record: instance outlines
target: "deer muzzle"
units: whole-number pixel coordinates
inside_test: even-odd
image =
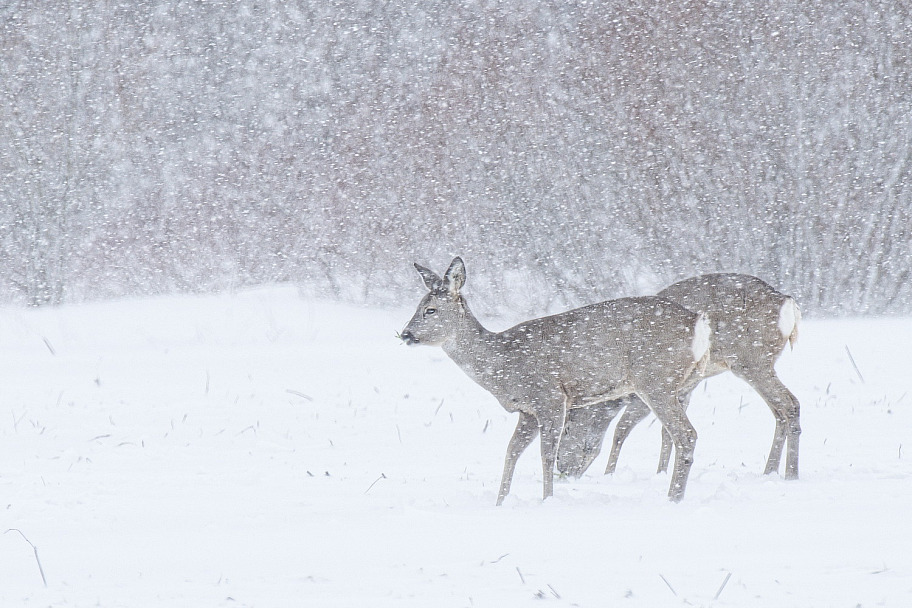
[[[405,329],[400,335],[401,340],[408,345],[418,344],[419,340],[409,331]]]

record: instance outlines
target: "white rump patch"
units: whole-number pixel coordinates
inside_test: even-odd
[[[783,303],[779,313],[778,326],[783,337],[788,338],[797,328],[797,322],[800,317],[800,313],[795,302],[792,298],[787,297]]]
[[[778,326],[783,337],[788,339],[789,344],[793,347],[798,335],[798,327],[801,317],[800,310],[796,302],[788,296],[783,303],[779,315]]]
[[[706,315],[700,314],[696,322],[694,330],[694,337],[691,347],[695,362],[699,362],[707,355],[710,348],[712,330]]]

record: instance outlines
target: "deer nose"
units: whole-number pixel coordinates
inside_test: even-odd
[[[410,345],[419,343],[419,341],[410,331],[406,330],[401,333],[400,337],[403,342]]]

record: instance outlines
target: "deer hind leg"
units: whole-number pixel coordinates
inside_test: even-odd
[[[661,433],[661,439],[662,443],[657,471],[657,473],[663,473],[667,472],[673,445],[672,438],[663,426]],[[691,395],[696,385],[692,387],[684,390],[679,393],[678,401],[685,413],[688,407]]]
[[[649,394],[639,396],[647,403],[670,436],[675,448],[675,459],[672,477],[668,495],[670,500],[674,502],[680,502],[684,495],[689,474],[692,465],[697,433],[687,417],[683,407],[673,392],[663,392],[657,391]]]
[[[672,438],[665,428],[663,427],[661,431],[661,447],[658,465],[656,472],[660,474],[667,472],[673,445]]]
[[[520,412],[517,425],[508,445],[502,479],[496,505],[500,506],[509,492],[516,464],[520,456],[539,433],[538,421],[530,414]]]
[[[631,395],[623,399],[626,401],[626,407],[616,427],[612,442],[611,450],[605,472],[605,474],[613,474],[616,470],[619,454],[622,446],[634,427],[648,415],[650,411],[649,407],[641,398],[636,395]]]
[[[797,399],[787,388],[786,390],[791,398],[791,402],[787,409],[788,425],[789,425],[788,434],[786,463],[785,480],[791,480],[798,479],[799,443],[801,431],[800,424],[800,405]]]
[[[776,426],[772,445],[765,469],[763,474],[769,474],[778,471],[783,448],[787,444],[785,479],[798,479],[798,449],[800,433],[800,406],[796,397],[783,385],[770,365],[770,368],[733,370],[736,375],[743,379],[757,391],[771,409],[776,420]]]

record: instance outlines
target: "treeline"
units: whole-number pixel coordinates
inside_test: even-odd
[[[372,303],[411,302],[421,290],[411,261],[442,268],[454,253],[466,258],[473,300],[480,309],[540,313],[615,295],[652,291],[684,275],[721,270],[754,273],[795,296],[808,314],[912,313],[912,17],[906,1],[724,3],[673,1],[316,0],[247,2],[143,1],[130,3],[22,0],[0,9],[0,302],[38,305],[126,295],[216,290],[274,281],[296,282],[307,292]]]

